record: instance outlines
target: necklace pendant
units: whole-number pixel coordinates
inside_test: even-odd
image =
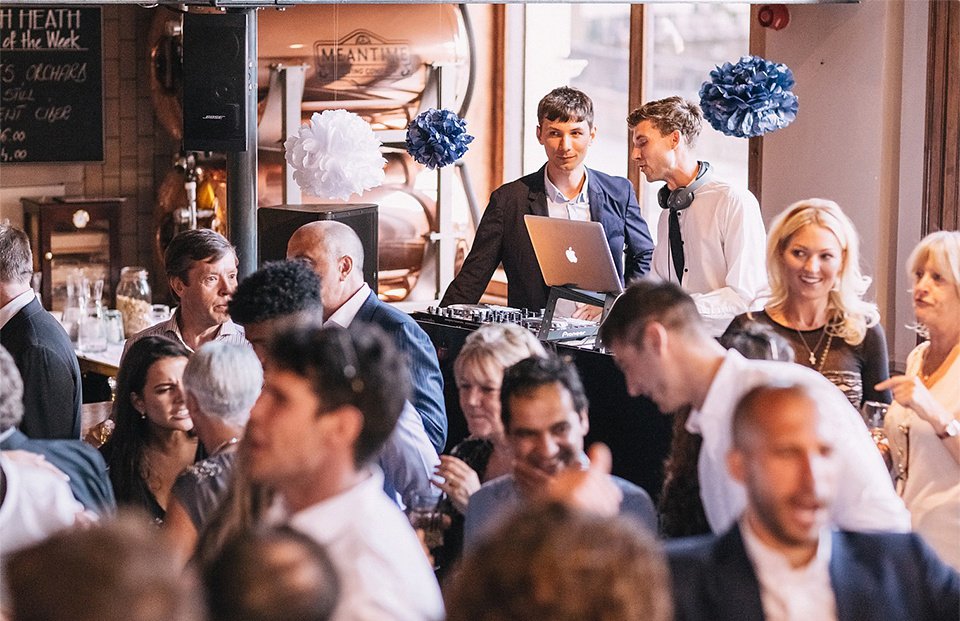
[[[816,358],[812,350],[809,354],[809,358],[808,358],[810,365],[815,365],[816,363]]]

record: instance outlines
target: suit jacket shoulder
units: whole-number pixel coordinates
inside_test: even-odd
[[[70,477],[69,485],[75,497],[87,509],[99,514],[111,514],[116,506],[113,490],[107,472],[106,464],[102,456],[94,447],[80,440],[32,440],[18,430],[0,444],[1,450],[23,450],[43,455],[50,463]]]
[[[446,441],[447,421],[443,391],[443,380],[436,351],[430,338],[414,319],[407,314],[383,302],[371,291],[356,315],[356,319],[380,326],[393,340],[396,346],[409,360],[413,386],[412,404],[423,420],[424,428],[434,447],[438,452],[442,451]]]
[[[738,526],[736,524],[723,536],[708,535],[671,541],[665,546],[671,572],[676,621],[704,620],[721,621],[762,621],[764,617],[758,582],[746,553]]]
[[[630,482],[619,477],[613,476],[613,480],[623,494],[620,510],[621,515],[627,515],[637,520],[652,533],[657,533],[657,514],[653,503],[648,493],[642,488]]]
[[[81,431],[81,407],[82,401],[80,371],[76,355],[68,336],[58,321],[43,308],[38,300],[34,299],[12,318],[0,331],[0,343],[8,349],[22,375],[24,386],[24,415],[19,429],[32,438],[50,438],[79,439]]]

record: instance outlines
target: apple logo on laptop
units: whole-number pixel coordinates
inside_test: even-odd
[[[566,257],[569,262],[574,263],[578,263],[578,258],[575,251],[573,249],[571,245],[565,252]]]

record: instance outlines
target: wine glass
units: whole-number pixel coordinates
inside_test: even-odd
[[[862,407],[862,416],[874,442],[887,464],[888,468],[892,465],[892,459],[890,451],[889,442],[884,428],[885,418],[889,407],[886,403],[875,401],[865,401]]]

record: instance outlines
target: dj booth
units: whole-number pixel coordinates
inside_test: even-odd
[[[672,419],[660,413],[655,404],[644,397],[635,398],[628,395],[623,374],[615,365],[611,355],[588,348],[551,342],[543,344],[561,356],[569,357],[578,369],[589,401],[589,430],[585,446],[598,441],[608,444],[613,454],[613,474],[641,485],[656,501],[662,484],[664,462],[670,446]],[[444,382],[444,396],[449,425],[447,448],[453,446],[468,435],[466,422],[461,410],[453,370],[454,362],[468,335],[485,321],[507,321],[529,326],[528,314],[519,310],[493,311],[481,313],[458,313],[445,309],[431,309],[426,312],[413,313],[413,317],[430,337],[437,351]]]

